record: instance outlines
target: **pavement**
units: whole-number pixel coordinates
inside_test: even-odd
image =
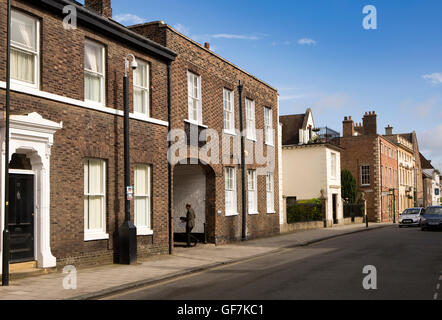
[[[371,224],[367,230],[364,225],[355,225],[339,226],[332,228],[311,230],[242,242],[218,246],[210,245],[199,245],[195,248],[176,248],[174,255],[160,256],[154,257],[141,261],[136,265],[131,266],[113,265],[107,265],[76,270],[76,289],[65,289],[65,284],[73,284],[69,281],[68,275],[60,272],[10,281],[10,287],[0,287],[0,300],[80,300],[101,298],[112,294],[116,294],[130,290],[164,282],[170,280],[227,265],[258,258],[289,248],[293,248],[305,246],[344,235],[369,231],[392,226],[388,223]]]

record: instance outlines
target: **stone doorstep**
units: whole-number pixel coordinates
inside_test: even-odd
[[[57,268],[37,268],[37,262],[35,261],[30,261],[32,262],[15,263],[10,265],[10,280],[16,280],[42,275],[46,275],[51,273],[55,273],[57,270]]]

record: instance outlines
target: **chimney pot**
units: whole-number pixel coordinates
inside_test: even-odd
[[[204,47],[208,50],[210,50],[210,43],[209,42],[205,42]]]

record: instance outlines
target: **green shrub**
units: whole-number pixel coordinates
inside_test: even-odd
[[[301,222],[323,221],[323,215],[322,211],[323,207],[321,199],[312,199],[310,200],[300,200],[294,205],[287,208],[287,222],[290,224]]]

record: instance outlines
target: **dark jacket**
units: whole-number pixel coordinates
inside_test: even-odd
[[[191,208],[187,211],[186,222],[187,222],[186,227],[190,228],[194,228],[195,226],[195,214],[193,209]]]

